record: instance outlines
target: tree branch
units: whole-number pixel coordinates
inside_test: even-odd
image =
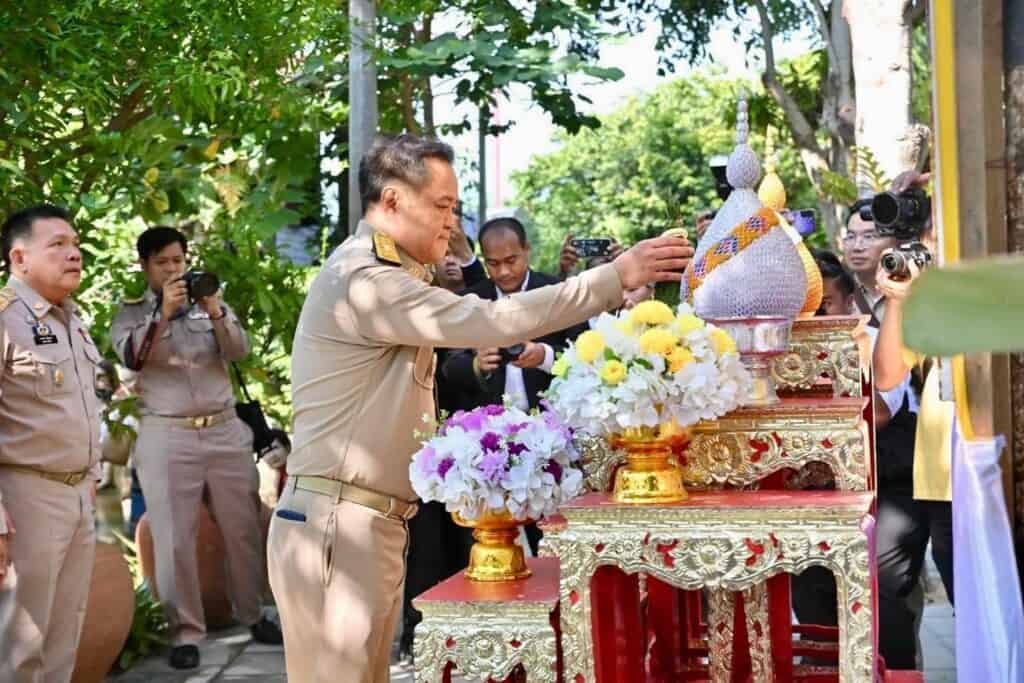
[[[824,8],[818,0],[808,0],[815,14],[820,34],[824,42],[829,60],[829,70],[832,71],[838,63],[838,56],[832,39],[829,20]]]
[[[765,52],[765,71],[761,78],[765,87],[771,94],[785,114],[795,141],[798,146],[814,153],[819,158],[824,156],[815,136],[814,130],[800,109],[797,102],[778,80],[773,47],[773,32],[767,6],[763,0],[754,0],[760,20]]]

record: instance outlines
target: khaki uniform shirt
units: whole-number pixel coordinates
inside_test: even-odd
[[[461,297],[431,284],[427,270],[398,248],[401,265],[388,264],[374,255],[372,226],[363,221],[354,236],[335,250],[313,283],[304,305],[294,339],[292,369],[295,444],[288,460],[288,474],[330,477],[409,501],[415,498],[407,472],[411,456],[419,446],[413,430],[424,428],[423,416],[434,416],[434,346],[461,348],[503,347],[562,329],[622,304],[622,286],[613,265],[601,266],[562,283],[488,302],[474,295]]]
[[[0,295],[0,346],[3,362],[0,384],[0,466],[17,465],[55,473],[70,473],[88,470],[95,479],[99,479],[101,409],[96,393],[97,366],[102,357],[78,315],[78,307],[68,298],[59,305],[53,305],[20,280],[12,277]],[[5,517],[0,512],[0,533],[6,533]]]
[[[143,414],[179,417],[190,417],[212,415],[232,407],[235,402],[227,362],[244,358],[249,352],[249,340],[238,319],[230,308],[224,305],[225,315],[215,321],[197,304],[183,310],[170,320],[153,342],[142,369],[136,374],[135,389],[140,398],[140,409]],[[142,300],[124,303],[115,316],[112,327],[112,341],[118,357],[126,364],[139,353],[157,302],[153,290],[148,290]]]

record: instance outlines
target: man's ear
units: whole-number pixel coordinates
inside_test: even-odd
[[[22,240],[19,239],[14,241],[9,254],[9,263],[13,270],[22,271],[25,265],[26,257],[24,244]]]
[[[381,193],[380,205],[386,210],[391,211],[397,211],[401,198],[401,191],[395,186],[390,185],[384,187]]]

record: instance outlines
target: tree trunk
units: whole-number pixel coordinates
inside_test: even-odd
[[[430,136],[436,136],[436,131],[434,113],[434,96],[430,76],[428,75],[423,79],[422,86],[423,128],[423,134]],[[424,15],[418,42],[421,44],[429,43],[432,39],[432,26],[433,14],[429,14]]]
[[[913,18],[910,3],[891,0],[846,0],[842,13],[849,25],[852,45],[852,60],[856,89],[856,145],[870,150],[889,180],[914,166],[916,141],[911,124],[911,33]],[[857,184],[862,193],[873,191],[872,185],[858,166]]]
[[[378,125],[377,85],[376,64],[373,55],[376,15],[375,0],[349,0],[349,16],[351,24],[351,47],[349,61],[349,164],[351,171],[349,175],[349,209],[348,216],[349,234],[353,233],[362,215],[357,169],[361,160],[372,144]]]
[[[829,63],[828,71],[824,85],[823,110],[820,125],[828,133],[829,143],[825,148],[820,144],[816,129],[812,127],[796,101],[777,78],[773,44],[774,33],[767,5],[763,0],[754,0],[761,25],[762,40],[765,51],[765,69],[762,79],[765,88],[782,110],[799,152],[807,175],[815,188],[820,189],[823,171],[846,173],[847,148],[853,143],[854,115],[856,108],[854,99],[850,34],[845,22],[841,19],[839,9],[842,0],[831,0],[832,6],[829,14],[816,0],[811,0],[819,32],[825,45]],[[821,224],[830,244],[834,244],[839,227],[839,208],[832,202],[822,196],[818,201]]]
[[[1005,112],[1007,188],[1008,252],[1024,253],[1024,8],[1018,3],[1006,2],[1004,20]],[[1014,481],[1014,519],[1016,546],[1018,550],[1018,569],[1024,582],[1024,353],[1011,354],[1011,388],[1012,430],[1011,447]]]

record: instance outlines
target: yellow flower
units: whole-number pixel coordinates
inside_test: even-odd
[[[717,354],[722,355],[726,353],[735,353],[737,349],[735,341],[725,330],[718,328],[711,331],[711,339]]]
[[[575,345],[577,357],[585,363],[591,363],[596,360],[603,351],[605,347],[605,343],[602,334],[594,330],[589,330],[582,333],[577,339]]]
[[[633,324],[629,317],[627,317],[615,321],[614,325],[617,329],[625,334],[633,336],[634,332]]]
[[[652,300],[642,302],[636,305],[631,311],[630,318],[634,324],[661,325],[672,323],[674,316],[671,307],[660,301]]]
[[[609,385],[616,385],[625,379],[627,372],[627,368],[621,361],[611,360],[604,363],[600,373],[602,381]]]
[[[692,314],[688,314],[677,317],[676,321],[676,328],[679,332],[681,336],[685,336],[691,332],[697,330],[702,329],[705,325],[704,321]]]
[[[552,373],[555,377],[564,378],[568,371],[569,365],[566,355],[562,353],[552,365]]]
[[[639,338],[639,344],[642,351],[646,353],[668,356],[676,346],[677,338],[668,330],[656,328],[645,331]]]
[[[669,368],[670,372],[675,373],[679,371],[691,363],[695,361],[695,357],[688,349],[681,347],[677,347],[673,349],[668,358]]]

